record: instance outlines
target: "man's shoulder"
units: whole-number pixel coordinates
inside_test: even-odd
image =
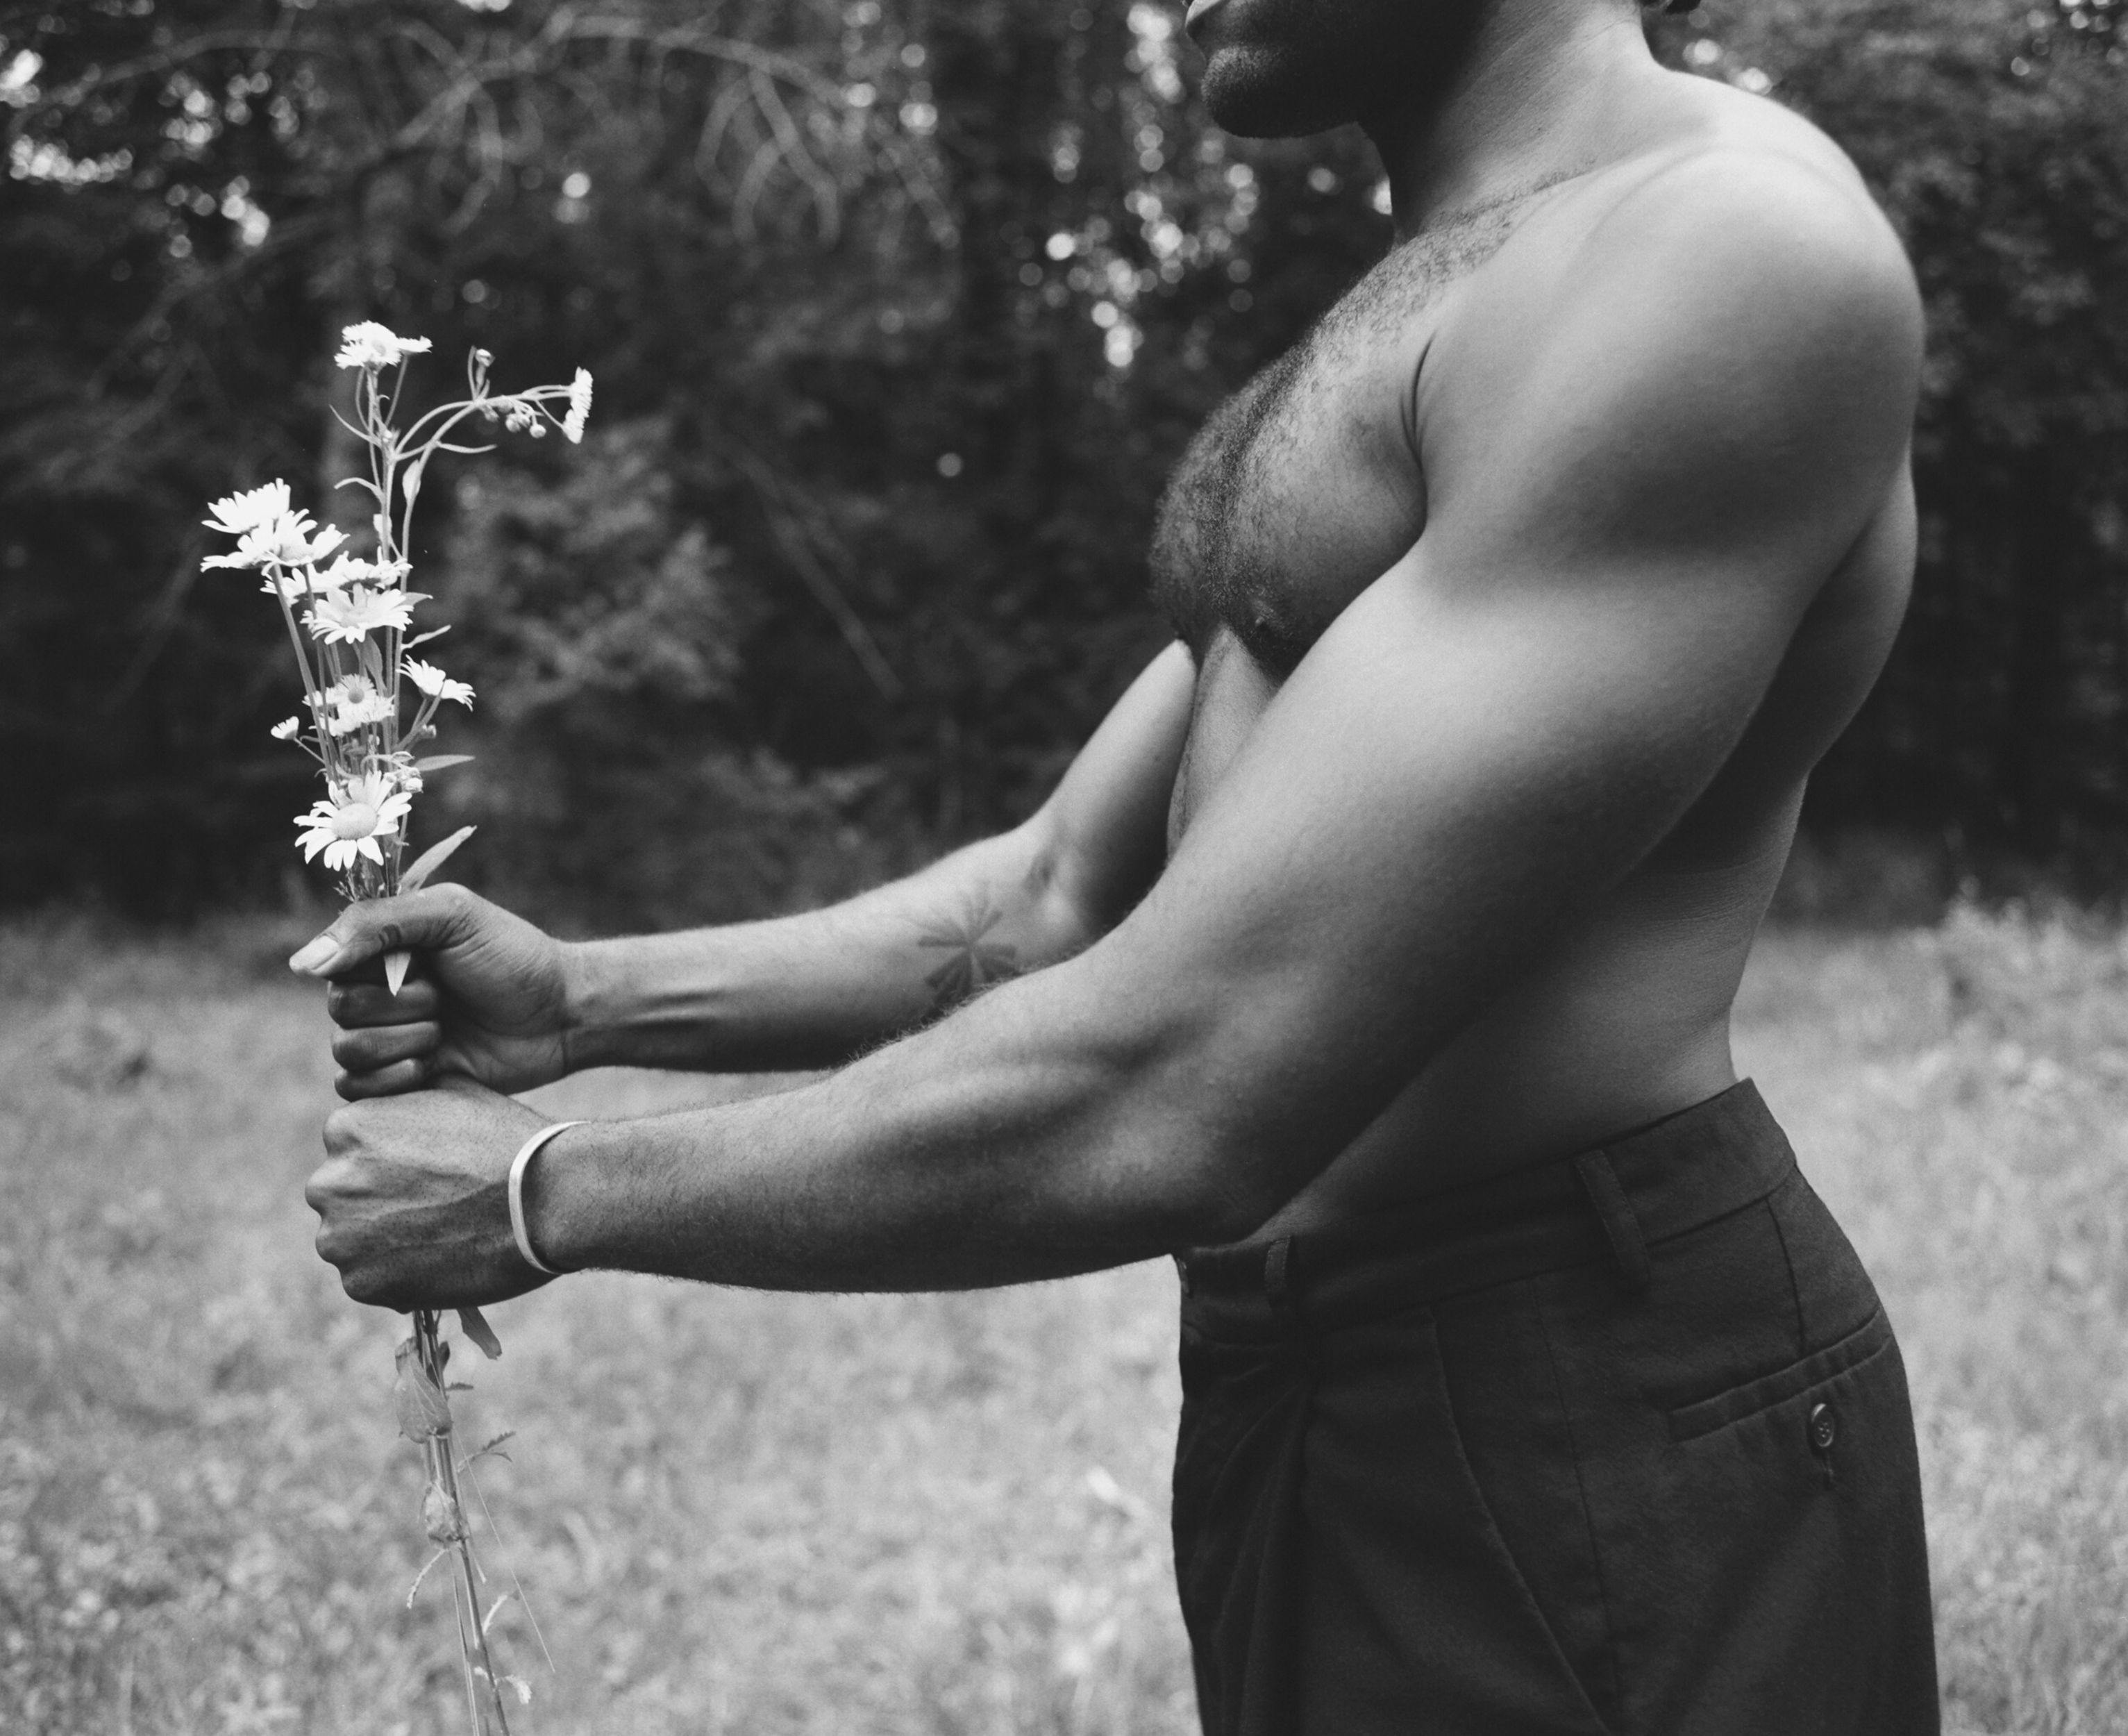
[[[1728,566],[1739,549],[1783,549],[1782,573],[1810,583],[1880,505],[1910,443],[1922,341],[1919,297],[1897,236],[1837,151],[1798,149],[1793,136],[1717,129],[1589,176],[1503,249],[1434,345],[1414,405],[1423,466],[1437,520],[1479,527],[1538,514],[1625,559],[1666,561],[1689,546]]]
[[[1574,252],[1576,274],[1592,273],[1604,282],[1659,272],[1763,298],[1769,287],[1873,296],[1892,304],[1914,299],[1913,277],[1898,235],[1843,155],[1813,131],[1804,135],[1712,136],[1658,154],[1608,189],[1601,207],[1591,212]]]
[[[1700,335],[1721,342],[1740,366],[1756,354],[1770,359],[1840,326],[1860,340],[1902,350],[1919,345],[1920,297],[1900,240],[1843,152],[1808,123],[1769,104],[1747,99],[1751,110],[1726,117],[1586,176],[1536,220],[1494,263],[1493,293],[1475,297],[1460,323],[1470,342],[1495,344],[1537,364],[1531,336],[1554,331],[1565,339],[1603,328],[1661,322],[1680,359]],[[1615,345],[1621,360],[1646,354],[1641,345]]]
[[[1911,425],[1922,333],[1919,293],[1896,233],[1838,150],[1800,121],[1789,126],[1716,126],[1586,176],[1504,248],[1441,335],[1420,383],[1419,422],[1453,448],[1481,430],[1489,436],[1523,411],[1554,426],[1600,416],[1613,446],[1638,430],[1670,446],[1711,440],[1732,452],[1792,445],[1798,425],[1856,421],[1861,445],[1900,452]]]

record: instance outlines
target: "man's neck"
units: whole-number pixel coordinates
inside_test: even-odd
[[[1400,240],[1416,233],[1437,213],[1487,202],[1511,189],[1559,178],[1608,160],[1634,131],[1630,118],[1660,72],[1647,50],[1636,10],[1615,0],[1486,0],[1480,18],[1456,55],[1455,69],[1438,88],[1419,94],[1408,106],[1363,123],[1388,172],[1396,231]]]

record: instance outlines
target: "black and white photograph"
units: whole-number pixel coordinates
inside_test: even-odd
[[[0,1736],[2121,1736],[2128,1730],[2128,0],[0,0]]]

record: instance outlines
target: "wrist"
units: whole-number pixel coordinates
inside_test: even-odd
[[[729,1028],[733,996],[726,960],[712,930],[684,936],[639,936],[563,944],[563,1053],[570,1070],[600,1066],[625,1066],[715,1071],[721,1065],[716,1033]]]
[[[562,1001],[559,1035],[565,1073],[607,1065],[626,1064],[620,1044],[621,1021],[616,1016],[615,975],[609,954],[610,943],[596,941],[558,942]]]
[[[526,1263],[545,1277],[562,1276],[567,1268],[558,1266],[544,1252],[532,1231],[528,1197],[531,1167],[541,1153],[563,1134],[583,1125],[582,1121],[572,1120],[553,1124],[537,1130],[522,1144],[514,1158],[506,1179],[507,1205],[512,1234],[518,1251]]]
[[[623,1124],[592,1120],[568,1125],[546,1139],[523,1174],[520,1199],[526,1234],[539,1260],[563,1272],[618,1265],[620,1258],[606,1202],[615,1173],[616,1143]]]

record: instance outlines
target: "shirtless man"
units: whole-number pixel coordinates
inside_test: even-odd
[[[1394,1732],[1917,1732],[1936,1728],[1926,1574],[1905,1378],[1870,1285],[1729,1053],[1731,1000],[1789,844],[1807,777],[1876,678],[1905,605],[1915,538],[1907,451],[1921,340],[1917,293],[1898,243],[1842,154],[1792,113],[1653,63],[1633,0],[1196,0],[1190,12],[1213,116],[1244,135],[1299,135],[1356,120],[1385,160],[1398,241],[1303,343],[1222,407],[1184,458],[1163,506],[1154,567],[1180,639],[1139,675],[1035,816],[910,878],[823,912],[701,932],[565,945],[456,887],[350,911],[293,963],[329,978],[343,1094],[310,1195],[350,1296],[395,1309],[494,1301],[591,1266],[753,1286],[844,1291],[1003,1285],[1180,1253],[1185,1400],[1175,1495],[1178,1572],[1208,1732],[1356,1736]],[[540,1118],[502,1094],[610,1063],[722,1071],[836,1069],[773,1099],[563,1130],[530,1164],[514,1234],[505,1178]],[[393,944],[419,949],[427,978],[390,997],[374,961]]]

